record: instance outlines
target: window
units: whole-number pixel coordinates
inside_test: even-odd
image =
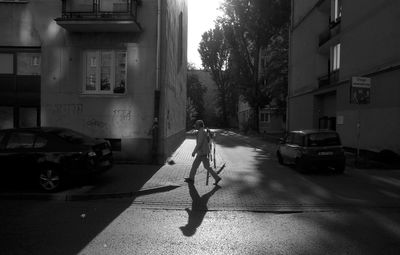
[[[23,128],[26,127],[33,127],[38,126],[38,120],[37,122],[38,114],[38,109],[34,107],[20,107],[19,110],[19,127]]]
[[[128,12],[129,10],[129,5],[127,0],[100,0],[99,3],[101,12]]]
[[[4,136],[5,138],[5,133],[3,132],[1,132],[0,135],[0,148],[2,148],[2,143]]]
[[[34,143],[35,135],[32,133],[12,133],[8,141],[6,148],[9,149],[15,149],[32,148]]]
[[[336,71],[340,69],[340,57],[341,47],[340,43],[339,43],[332,47],[331,48],[331,71]]]
[[[265,113],[260,113],[260,122],[265,122],[269,123],[270,121],[270,113],[267,113],[263,112]]]
[[[40,75],[41,71],[40,62],[41,64],[41,54],[39,53],[28,53],[20,52],[22,53],[17,53],[17,75]]]
[[[90,94],[120,94],[125,93],[126,87],[126,67],[127,55],[126,51],[106,50],[100,50],[94,51],[90,50],[85,52],[85,63],[84,82],[83,93]]]
[[[14,74],[14,54],[6,53],[0,53],[0,74]]]
[[[326,146],[332,146],[341,145],[341,143],[339,137],[336,133],[317,133],[315,134],[310,134],[308,137],[308,145],[309,147]]]
[[[288,144],[292,144],[292,143],[294,139],[294,133],[290,133],[286,136],[285,141],[285,143]]]
[[[0,107],[0,129],[12,128],[14,125],[14,112],[13,107],[1,106]]]
[[[88,136],[72,130],[57,130],[52,132],[52,134],[53,134],[68,142],[72,144],[79,145],[85,144],[89,144],[93,143],[93,139],[92,138]]]

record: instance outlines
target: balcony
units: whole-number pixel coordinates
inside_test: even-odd
[[[137,21],[137,8],[141,0],[62,0],[62,16],[54,20],[58,23],[57,24],[71,32],[129,32],[133,33],[142,31],[140,25]]]
[[[339,72],[337,69],[336,71],[330,72],[326,75],[324,75],[318,78],[318,82],[319,88],[321,88],[329,86],[334,84],[338,82],[339,80]]]

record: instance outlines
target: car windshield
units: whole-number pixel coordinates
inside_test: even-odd
[[[323,146],[331,146],[340,145],[340,140],[338,134],[334,133],[314,133],[316,134],[312,134],[308,135],[308,146],[312,147]]]
[[[79,144],[77,145],[84,144],[88,144],[92,143],[94,139],[88,136],[78,132],[71,130],[56,130],[58,131],[53,131],[52,133],[73,144]]]

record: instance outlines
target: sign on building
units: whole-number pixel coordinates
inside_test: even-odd
[[[363,77],[352,77],[351,89],[350,94],[350,100],[352,104],[370,104],[370,100],[371,78]]]

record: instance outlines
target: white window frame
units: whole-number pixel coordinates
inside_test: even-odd
[[[337,20],[341,18],[342,14],[342,1],[340,0],[331,0],[331,21],[333,22],[337,22]]]
[[[338,71],[340,68],[340,62],[341,48],[341,44],[339,43],[331,47],[331,71]]]
[[[126,94],[127,90],[127,51],[118,49],[86,49],[83,54],[83,75],[82,90],[82,94],[93,95],[122,95]],[[117,86],[116,85],[117,55],[119,53],[125,53],[125,64],[124,76],[125,84],[125,89],[124,93],[115,93],[114,90]],[[101,90],[101,80],[102,58],[103,54],[108,54],[106,53],[111,53],[111,60],[110,67],[111,65],[110,76],[110,90]],[[94,65],[92,67],[96,68],[95,73],[95,89],[93,90],[87,89],[88,69],[88,57],[95,58],[95,62],[90,61],[90,65]]]
[[[263,123],[270,123],[271,121],[271,114],[268,112],[261,112],[260,115],[260,122]]]

